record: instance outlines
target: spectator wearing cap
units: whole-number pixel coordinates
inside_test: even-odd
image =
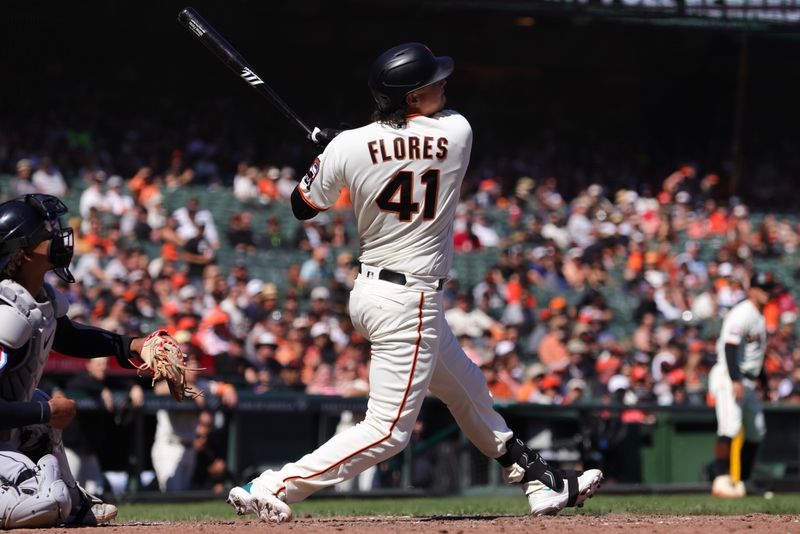
[[[280,174],[278,167],[271,165],[262,168],[258,174],[256,181],[259,193],[258,202],[267,206],[269,204],[278,197],[278,192],[276,184]]]
[[[329,260],[329,247],[326,245],[315,247],[312,251],[311,257],[303,262],[300,270],[299,277],[306,286],[320,286],[326,284],[328,280],[332,277],[333,273]]]
[[[204,312],[202,302],[199,298],[199,292],[197,288],[189,283],[181,287],[178,291],[178,295],[180,303],[181,313],[188,315],[202,316]]]
[[[325,244],[327,240],[325,231],[320,222],[315,220],[305,220],[297,229],[294,235],[293,244],[296,249],[308,252],[312,252]]]
[[[183,247],[182,259],[188,264],[187,275],[194,283],[198,283],[202,279],[205,268],[215,262],[215,256],[214,249],[210,242],[206,239],[202,223],[200,223],[196,234],[190,238],[188,238]]]
[[[322,320],[327,318],[330,314],[330,302],[331,294],[329,288],[322,286],[318,286],[313,288],[310,294],[311,306],[309,313],[310,318],[314,320]]]
[[[187,202],[186,206],[177,209],[172,214],[178,224],[177,232],[181,239],[188,241],[201,235],[205,238],[206,242],[214,249],[219,248],[219,237],[215,221],[213,215],[209,210],[201,209],[199,201],[196,197],[192,197]]]
[[[89,172],[85,178],[89,182],[89,187],[85,189],[81,195],[79,203],[79,213],[86,223],[90,217],[92,210],[96,210],[99,214],[111,212],[103,187],[106,175],[103,171],[95,171]],[[84,227],[84,232],[88,229]]]
[[[229,341],[231,337],[229,325],[229,316],[219,307],[213,308],[202,318],[197,336],[197,340],[202,352],[211,356],[216,356],[229,350]]]
[[[38,169],[33,173],[32,182],[38,193],[47,194],[62,198],[67,195],[68,190],[67,185],[62,175],[57,168],[53,165],[49,156],[43,156],[39,162]]]
[[[295,327],[286,331],[285,335],[276,354],[277,360],[284,366],[291,362],[301,362],[307,346],[307,331],[294,325]]]
[[[578,378],[588,378],[593,376],[593,361],[590,355],[590,349],[588,344],[580,337],[574,337],[567,342],[567,351],[569,355],[569,364],[560,371],[567,376]]]
[[[539,383],[540,389],[539,395],[536,395],[534,402],[540,404],[550,404],[555,405],[562,404],[561,388],[562,382],[561,378],[558,374],[552,373],[543,377]]]
[[[331,328],[324,322],[317,322],[311,326],[309,333],[312,343],[306,352],[305,361],[311,360],[315,360],[321,363],[334,364],[337,358],[337,354],[331,340]]]
[[[229,245],[234,248],[237,252],[251,253],[255,251],[256,245],[254,233],[252,227],[252,215],[248,210],[241,212],[234,212],[231,216],[226,234]]]
[[[258,284],[251,285],[252,281],[248,283],[248,294],[251,294],[255,300],[252,310],[249,314],[254,323],[259,323],[271,317],[273,313],[279,311],[279,294],[277,286],[273,282],[262,283],[262,287],[257,293],[253,294],[250,292],[254,291]]]
[[[475,214],[471,229],[473,233],[477,238],[481,248],[497,247],[500,243],[500,237],[487,217],[485,211],[479,211]]]
[[[336,216],[333,221],[330,232],[330,244],[334,247],[349,247],[351,244],[351,237],[348,231],[343,218],[340,216]]]
[[[515,343],[506,339],[498,342],[495,348],[495,357],[498,379],[507,385],[513,397],[515,397],[519,389],[524,378],[524,372]]]
[[[248,382],[256,382],[256,376],[254,367],[245,357],[243,340],[233,337],[228,340],[228,350],[217,355],[214,364],[215,377],[227,383],[236,384],[242,384]]]
[[[275,183],[278,197],[284,200],[289,200],[294,189],[297,185],[297,181],[295,178],[296,173],[294,168],[289,166],[285,166],[280,169],[279,177]]]
[[[572,405],[584,402],[588,389],[585,381],[579,378],[573,378],[568,381],[565,388],[566,392],[562,400],[562,405]]]
[[[315,369],[312,377],[307,383],[306,393],[313,395],[339,395],[340,393],[336,384],[333,364],[321,363]]]
[[[566,225],[571,241],[581,248],[584,249],[594,243],[595,239],[592,223],[587,216],[589,208],[589,200],[584,197],[580,197],[573,202],[570,216]]]
[[[242,338],[246,336],[249,330],[250,322],[246,315],[245,310],[248,300],[245,283],[241,281],[237,281],[230,285],[226,291],[221,295],[214,295],[215,298],[223,297],[219,302],[219,308],[229,315],[229,326],[233,336]]]
[[[653,335],[656,322],[656,315],[650,312],[645,312],[642,316],[640,324],[638,325],[633,334],[633,345],[636,350],[646,353],[650,353],[654,350]]]
[[[275,216],[270,216],[267,221],[264,233],[257,238],[257,244],[258,248],[268,250],[279,250],[288,248],[289,243],[282,232],[279,219]]]
[[[630,389],[636,396],[638,404],[648,404],[655,401],[655,397],[653,393],[653,383],[652,378],[648,372],[647,366],[642,364],[637,364],[630,367]]]
[[[85,287],[90,287],[105,283],[109,280],[103,267],[103,260],[106,256],[106,251],[103,243],[95,243],[88,252],[81,255],[77,260],[74,270],[74,276],[83,283]]]
[[[16,197],[36,193],[37,191],[35,186],[31,180],[32,164],[30,160],[26,159],[20,159],[17,163],[15,176],[11,178],[10,185],[10,191],[12,196]]]
[[[260,334],[256,339],[254,344],[255,350],[253,365],[255,369],[259,374],[259,381],[264,383],[264,373],[268,374],[267,384],[271,386],[273,378],[277,377],[282,366],[276,357],[276,351],[279,345],[277,337],[271,332],[266,331]]]
[[[236,199],[245,204],[249,203],[257,199],[259,193],[256,181],[258,171],[256,167],[250,166],[247,161],[242,160],[238,163],[236,172],[233,179],[233,194]]]
[[[111,214],[117,217],[121,217],[124,221],[127,219],[131,221],[134,220],[135,204],[132,197],[123,193],[122,188],[124,181],[120,175],[110,175],[106,182],[107,189],[105,194],[105,198]],[[133,225],[123,223],[123,228],[130,230]]]
[[[546,367],[539,363],[535,363],[528,366],[524,373],[524,380],[516,394],[516,400],[520,402],[529,402],[536,403],[541,390],[540,381],[546,374]]]
[[[303,382],[301,377],[302,371],[302,363],[298,360],[293,360],[282,366],[277,378],[273,384],[273,391],[280,391],[305,392],[306,386]]]
[[[539,361],[551,370],[560,370],[565,368],[570,364],[570,359],[566,344],[567,340],[566,325],[562,318],[554,317],[550,319],[549,332],[543,337],[538,349]]]
[[[507,381],[504,381],[498,372],[498,363],[493,359],[482,364],[480,368],[484,375],[491,395],[496,401],[505,400],[514,400],[514,392]]]
[[[367,363],[360,363],[355,359],[348,359],[343,361],[341,365],[336,368],[336,386],[338,390],[343,397],[364,397],[369,395],[369,368]]]
[[[490,315],[479,309],[473,308],[470,294],[462,292],[457,297],[456,302],[456,306],[445,311],[445,318],[456,338],[465,335],[475,339],[479,339],[488,331],[502,331],[502,324],[495,320]]]
[[[480,306],[484,303],[484,311],[491,313],[492,317],[499,317],[507,302],[507,297],[506,284],[501,269],[495,265],[486,272],[483,279],[474,286],[473,291],[473,295],[474,301]]]

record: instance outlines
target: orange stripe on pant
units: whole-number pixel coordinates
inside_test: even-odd
[[[277,495],[286,488],[286,483],[293,480],[309,480],[325,473],[363,452],[376,446],[390,438],[401,416],[410,392],[422,338],[422,321],[424,298],[424,293],[420,293],[420,297],[418,311],[418,324],[417,331],[418,337],[416,342],[412,364],[403,398],[397,414],[390,427],[388,434],[376,441],[356,451],[326,468],[310,475],[289,477],[282,480],[283,486],[273,493]]]

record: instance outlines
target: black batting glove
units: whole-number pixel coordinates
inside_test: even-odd
[[[337,136],[344,130],[332,128],[325,128],[321,129],[316,126],[310,135],[307,138],[322,148],[326,146]]]

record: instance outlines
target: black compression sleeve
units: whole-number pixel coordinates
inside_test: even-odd
[[[49,422],[51,415],[49,404],[47,402],[35,401],[5,401],[0,399],[0,429],[6,429],[17,428],[29,425]]]
[[[300,220],[307,220],[316,216],[319,212],[319,211],[310,206],[303,198],[298,186],[293,191],[291,197],[291,205],[294,216]]]
[[[65,316],[57,319],[57,327],[52,349],[66,355],[82,358],[91,358],[109,356],[114,356],[123,368],[136,368],[129,360],[135,357],[130,350],[131,338],[99,328],[74,322]]]
[[[728,371],[732,381],[741,381],[741,374],[737,358],[738,346],[730,344],[725,344],[725,353]]]

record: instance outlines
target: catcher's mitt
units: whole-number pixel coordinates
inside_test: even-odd
[[[153,372],[152,385],[162,379],[166,380],[173,398],[178,401],[182,401],[186,397],[193,399],[203,394],[196,390],[186,384],[185,370],[197,371],[202,369],[189,369],[185,363],[185,356],[181,350],[178,342],[163,329],[158,329],[145,338],[140,354],[143,364],[138,368],[142,370],[147,369]]]

